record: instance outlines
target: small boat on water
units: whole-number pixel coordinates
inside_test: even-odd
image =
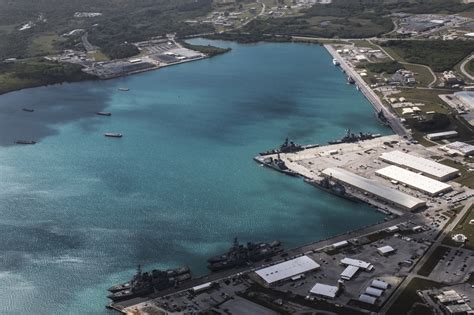
[[[97,115],[104,116],[110,116],[113,114],[110,112],[96,112]]]
[[[332,61],[335,66],[340,66],[340,62],[335,58],[334,57],[333,61]]]
[[[128,91],[131,89],[122,87],[117,89],[120,91]]]
[[[121,138],[123,135],[120,133],[105,133],[104,136],[109,137]]]
[[[36,141],[28,140],[18,140],[14,142],[17,144],[30,145],[36,144]]]
[[[34,109],[26,108],[21,109],[26,112],[34,112]]]

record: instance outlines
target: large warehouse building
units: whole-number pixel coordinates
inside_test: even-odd
[[[384,186],[377,182],[363,177],[343,169],[339,168],[327,168],[322,173],[323,175],[339,181],[360,190],[376,196],[381,199],[404,209],[413,210],[426,206],[426,202],[420,199],[416,198],[397,190]]]
[[[437,179],[437,180],[446,181],[455,177],[458,176],[459,171],[455,168],[444,165],[425,158],[419,157],[399,151],[392,151],[384,153],[379,158],[388,163],[397,165],[415,171],[420,172],[427,176]]]
[[[382,177],[397,181],[406,185],[410,187],[418,190],[431,196],[433,196],[452,190],[451,186],[447,184],[433,179],[405,169],[399,167],[394,165],[392,165],[376,171],[376,174]]]
[[[263,280],[265,285],[269,286],[297,275],[313,270],[317,269],[321,266],[312,259],[307,256],[301,256],[269,267],[267,267],[256,271],[256,274]]]

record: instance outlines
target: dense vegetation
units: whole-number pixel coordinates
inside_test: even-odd
[[[232,49],[230,48],[222,48],[209,45],[205,46],[206,45],[194,45],[184,41],[180,43],[185,47],[189,49],[203,53],[211,57],[214,56],[228,52]]]
[[[390,48],[396,51],[396,53],[408,62],[412,63],[423,64],[431,67],[436,72],[440,72],[453,69],[452,68],[469,54],[474,51],[474,44],[470,41],[446,41],[431,40],[427,41],[388,41],[381,44],[382,46]]]
[[[229,32],[225,33],[207,35],[206,37],[210,39],[218,39],[222,40],[235,41],[241,43],[253,43],[266,41],[269,42],[286,42],[291,41],[291,36],[278,36],[268,35],[253,33]]]
[[[392,74],[396,72],[397,70],[405,68],[403,66],[403,65],[396,61],[388,61],[390,62],[372,63],[367,63],[363,65],[366,69],[372,72],[377,73],[385,73]]]
[[[259,34],[280,34],[303,35],[332,38],[357,38],[378,36],[389,31],[394,27],[388,15],[397,12],[420,13],[452,13],[473,10],[474,4],[463,4],[456,0],[433,0],[429,1],[421,0],[400,1],[382,0],[359,0],[355,1],[335,0],[330,4],[317,4],[306,10],[299,16],[292,17],[261,19],[256,20],[246,26],[244,31]]]
[[[441,131],[441,130],[445,129],[450,126],[451,122],[449,118],[446,114],[436,113],[423,120],[414,119],[410,119],[409,122],[412,127],[418,131],[427,132]]]
[[[69,48],[75,45],[80,46],[80,36],[65,38],[59,36],[75,29],[84,29],[89,32],[89,39],[93,45],[112,48],[125,42],[139,41],[168,33],[177,33],[183,35],[212,31],[212,25],[188,25],[185,20],[207,14],[212,8],[212,0],[83,0],[79,1],[67,0],[0,0],[0,60],[10,57],[21,58],[35,56],[35,44],[44,44],[44,34],[53,34],[57,37],[53,44],[47,43],[48,48],[52,53],[57,49]],[[74,18],[74,12],[100,12],[101,16],[86,18]],[[35,25],[27,30],[19,31],[20,27],[30,21]]]
[[[131,57],[136,55],[140,53],[140,52],[137,47],[133,45],[128,43],[117,44],[111,43],[109,43],[104,46],[101,47],[101,51],[105,54],[112,59],[119,59]]]
[[[47,61],[43,59],[33,59],[31,60],[13,63],[0,63],[0,94],[14,90],[29,87],[67,82],[71,82],[94,79],[95,77],[87,74],[81,71],[82,66],[74,64],[60,63]]]

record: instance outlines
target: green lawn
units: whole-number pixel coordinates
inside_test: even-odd
[[[447,159],[440,161],[440,163],[459,169],[461,176],[455,179],[454,181],[459,183],[470,188],[474,188],[474,172],[470,171],[468,171],[468,167],[464,166],[465,165],[458,164],[451,160]]]
[[[403,64],[406,69],[411,71],[415,73],[415,78],[417,81],[419,86],[428,87],[429,84],[435,79],[431,73],[428,69],[422,66],[410,64]]]

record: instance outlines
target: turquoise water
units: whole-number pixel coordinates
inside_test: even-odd
[[[138,262],[147,267],[170,267],[189,264],[196,275],[204,273],[206,258],[226,249],[235,235],[246,241],[282,240],[286,247],[293,247],[380,221],[384,217],[366,205],[352,203],[312,188],[300,179],[291,178],[259,166],[251,160],[258,152],[275,147],[287,136],[301,143],[321,143],[343,135],[345,128],[388,134],[389,130],[377,123],[370,105],[354,87],[346,84],[344,75],[332,65],[331,58],[321,46],[298,44],[267,44],[245,45],[217,42],[219,46],[232,47],[232,52],[217,57],[114,80],[52,86],[15,92],[0,97],[0,299],[0,313],[17,314],[105,314],[106,287],[129,278]],[[33,146],[11,145],[16,139],[37,139],[39,143]],[[125,136],[120,139],[104,138],[103,132],[121,132]],[[93,114],[100,109],[113,112],[113,117],[100,117]],[[34,107],[34,114],[21,111],[22,107]],[[118,92],[117,87],[130,87],[130,92]]]

